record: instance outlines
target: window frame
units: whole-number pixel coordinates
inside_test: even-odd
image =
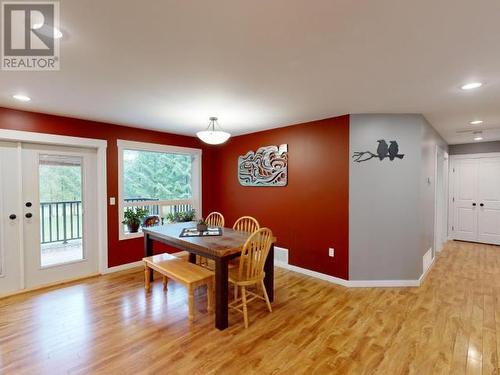
[[[153,205],[164,206],[180,204],[190,204],[196,211],[199,215],[202,205],[202,170],[201,165],[202,153],[202,149],[159,144],[122,140],[117,140],[118,156],[118,220],[119,240],[124,240],[143,237],[144,235],[142,231],[135,233],[126,233],[122,222],[125,208],[131,206],[149,206]],[[192,159],[191,170],[191,185],[192,199],[161,200],[133,202],[124,202],[124,176],[123,159],[125,150],[167,153],[190,155]]]

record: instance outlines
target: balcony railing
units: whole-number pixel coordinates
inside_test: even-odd
[[[40,205],[41,231],[41,243],[43,244],[57,242],[62,242],[66,243],[68,240],[81,239],[82,237],[82,201],[63,201],[61,202],[41,202]]]
[[[62,201],[60,202],[44,202],[40,203],[41,232],[41,243],[44,244],[58,242],[66,243],[67,241],[81,239],[83,230],[82,217],[82,201]],[[189,211],[192,207],[188,204],[177,204],[169,207],[167,211],[161,209],[159,205],[139,206],[147,208],[150,215],[157,215],[162,216],[169,212],[175,213]],[[143,198],[127,198],[125,202],[135,202],[154,201],[159,199]]]

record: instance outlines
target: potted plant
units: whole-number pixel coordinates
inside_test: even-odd
[[[192,209],[191,210],[167,214],[166,217],[167,221],[172,223],[185,222],[193,221],[195,216],[195,211],[196,210]]]
[[[135,208],[129,208],[131,207],[125,209],[124,216],[125,219],[121,223],[127,225],[128,231],[131,233],[137,233],[139,229],[142,219],[148,215],[148,209],[139,207]]]
[[[197,226],[196,227],[198,231],[202,232],[207,231],[208,227],[208,225],[204,220],[203,218],[197,222]]]

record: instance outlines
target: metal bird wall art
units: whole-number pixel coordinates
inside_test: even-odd
[[[367,161],[374,158],[378,158],[381,162],[385,159],[388,159],[393,162],[396,158],[403,159],[405,155],[403,154],[399,154],[399,144],[395,141],[390,141],[388,145],[385,139],[381,139],[377,141],[378,145],[376,153],[370,151],[356,152],[352,155],[353,160],[358,163]]]

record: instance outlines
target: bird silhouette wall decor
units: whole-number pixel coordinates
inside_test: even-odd
[[[388,159],[393,162],[396,158],[403,159],[405,155],[403,154],[399,154],[399,144],[395,141],[391,141],[387,144],[386,140],[381,139],[377,141],[378,145],[376,153],[370,152],[372,151],[354,152],[352,157],[355,162],[362,162],[367,161],[374,158],[378,158],[381,162],[385,159]]]

